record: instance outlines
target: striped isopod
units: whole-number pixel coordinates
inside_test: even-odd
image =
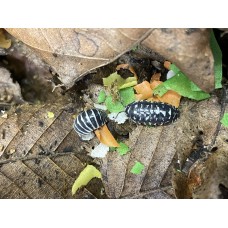
[[[99,128],[104,125],[107,119],[106,113],[103,112],[97,109],[89,109],[89,110],[81,112],[77,117],[74,122],[73,126],[75,131],[77,132],[79,136],[84,135],[86,135]]]
[[[138,124],[153,126],[165,125],[174,122],[180,115],[180,114],[179,110],[175,107],[171,105],[161,102],[138,101],[137,101],[130,104],[126,107],[125,111],[129,119]]]

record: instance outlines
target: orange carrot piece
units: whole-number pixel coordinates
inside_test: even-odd
[[[152,90],[162,83],[161,81],[152,81],[154,82],[150,83],[150,86]]]
[[[124,69],[128,69],[128,70],[135,75],[133,76],[137,78],[136,79],[138,78],[136,73],[133,68],[133,67],[128,64],[119,64],[118,66],[117,64],[116,70]]]
[[[138,100],[142,100],[147,99],[151,97],[152,97],[152,90],[150,86],[150,83],[147,81],[143,81],[142,83],[138,84],[135,86],[134,85],[134,89],[135,89],[137,94],[136,95],[136,99]]]
[[[120,146],[109,130],[106,124],[100,128],[96,130],[95,129],[95,133],[99,141],[104,144],[110,147],[118,147]]]
[[[179,107],[181,96],[182,95],[180,95],[174,91],[170,90],[166,92],[162,97],[156,96],[156,97],[154,96],[150,99],[148,100],[153,101],[158,101],[162,102],[167,103],[176,107]],[[153,81],[150,85],[152,90],[158,86],[158,85],[162,83],[161,81]]]
[[[174,91],[169,90],[169,91],[165,93],[162,97],[158,97],[158,99],[162,102],[164,102],[176,107],[177,108],[179,107],[180,103],[181,95],[180,95]]]
[[[160,81],[161,75],[161,73],[154,73],[151,78],[150,83],[152,83],[154,81]]]
[[[152,97],[147,99],[147,101],[156,102],[160,102],[159,98],[158,98],[154,96]]]
[[[170,68],[171,62],[167,61],[164,62],[164,67],[169,70]]]

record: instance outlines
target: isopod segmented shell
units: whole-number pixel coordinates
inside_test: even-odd
[[[129,119],[138,124],[153,126],[165,125],[174,122],[180,115],[180,114],[179,110],[175,107],[171,105],[161,102],[138,101],[137,101],[130,104],[126,107],[125,111]]]
[[[106,113],[103,112],[97,109],[90,109],[86,111],[84,111],[78,115],[74,122],[73,126],[75,131],[80,135],[86,135],[95,130],[99,128],[105,124],[107,119]]]

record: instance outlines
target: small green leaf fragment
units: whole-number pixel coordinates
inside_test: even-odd
[[[228,127],[228,113],[224,113],[224,115],[220,122],[221,122],[223,126]]]
[[[114,73],[107,77],[108,78],[103,78],[103,82],[104,86],[110,86],[115,83],[116,83],[116,86],[117,84],[119,90],[122,89],[133,86],[137,84],[137,79],[134,77],[128,77],[127,79],[123,79],[119,74],[116,73],[118,72],[114,72]]]
[[[102,89],[99,93],[97,101],[99,103],[103,103],[105,101],[106,95],[105,91],[103,90]]]
[[[109,76],[105,78],[103,78],[103,82],[104,86],[111,86],[114,82],[119,80],[121,77],[121,76],[116,73],[118,72],[115,72],[113,73]]]
[[[91,179],[96,178],[94,177],[100,178],[102,177],[100,171],[97,169],[92,165],[87,165],[75,181],[72,187],[72,195],[74,195],[77,191],[77,190],[83,186],[86,186],[89,182]]]
[[[130,151],[130,149],[125,143],[119,142],[120,147],[119,147],[116,149],[117,151],[120,155],[124,155]]]
[[[168,90],[164,84],[165,83],[163,83],[159,85],[153,90],[153,94],[155,95],[159,95],[160,97],[163,96],[167,91],[168,93]]]
[[[105,100],[105,104],[107,108],[110,112],[117,113],[124,111],[124,107],[121,103],[121,102],[118,101],[114,102],[112,96],[107,96]]]
[[[145,168],[143,164],[139,162],[135,162],[135,163],[130,172],[134,174],[141,174],[141,173],[144,169]]]
[[[122,89],[119,91],[120,95],[121,101],[124,106],[126,106],[131,103],[135,101],[135,95],[133,87],[129,87],[127,88]]]
[[[187,97],[191,99],[198,100],[202,100],[206,99],[210,97],[210,94],[207,93],[201,90],[202,91],[192,91],[191,87],[191,83],[193,83],[183,72],[179,71],[177,74],[163,83],[155,88],[154,90],[154,94],[156,95],[163,96],[168,90],[172,90],[177,92],[179,94],[184,97]]]
[[[49,119],[55,118],[53,117],[55,116],[53,112],[49,112],[48,110],[47,115]]]
[[[135,77],[129,77],[125,79],[123,79],[122,76],[118,82],[117,81],[118,89],[120,90],[125,88],[130,87],[137,85],[137,81]]]
[[[215,89],[222,88],[222,83],[221,85],[222,77],[222,53],[214,34],[212,29],[211,31],[210,38],[210,44],[211,48],[214,58],[214,65],[215,83]]]

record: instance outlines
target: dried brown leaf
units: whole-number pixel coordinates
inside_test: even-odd
[[[213,91],[215,87],[214,80],[214,61],[212,53],[210,48],[209,35],[209,29],[154,29],[151,33],[142,43],[144,45],[159,53],[160,54],[177,65],[189,78],[203,90],[207,92]]]
[[[9,162],[1,165],[0,172],[0,198],[72,198],[71,193],[71,189],[76,177],[80,174],[84,167],[80,160],[73,154],[66,154],[61,156],[49,156],[38,158],[19,160],[13,162]],[[94,187],[88,186],[82,190],[76,195],[73,198],[91,198],[102,197],[100,192],[102,186],[100,181],[95,181],[91,184],[96,185],[97,189],[94,190]]]
[[[198,173],[197,173],[201,180],[201,185],[193,191],[193,198],[227,198],[228,196],[228,139],[228,128],[223,126],[224,125],[219,124],[219,130],[216,139],[215,143],[212,149],[213,154],[203,163],[199,165],[201,165],[201,169],[198,169]],[[227,89],[224,95],[224,106],[222,115],[219,117],[222,118],[224,113],[228,113],[227,94]]]
[[[202,89],[210,93],[214,88],[214,70],[213,66],[214,62],[213,56],[209,44],[209,29],[7,29],[8,32],[34,49],[56,72],[59,76],[59,78],[68,88],[74,85],[72,84],[86,74],[99,67],[107,64],[116,59],[125,52],[129,50],[138,43],[141,43],[174,63],[194,82]]]
[[[8,32],[34,49],[56,72],[59,76],[60,79],[68,88],[72,86],[74,82],[80,79],[84,75],[94,69],[112,61],[125,52],[146,35],[149,29],[7,29]]]
[[[65,106],[59,100],[59,104],[30,106],[26,105],[21,106],[19,109],[9,112],[9,118],[4,120],[0,126],[0,133],[4,132],[4,138],[1,139],[2,149],[2,155],[0,159],[0,180],[1,184],[0,193],[0,198],[71,198],[71,187],[75,179],[83,168],[85,164],[93,160],[87,156],[84,148],[90,150],[93,142],[82,143],[72,129],[73,114],[72,111],[72,104]],[[175,198],[175,192],[177,197],[185,198],[188,192],[181,197],[178,193],[178,180],[181,185],[189,184],[180,181],[180,177],[172,181],[173,166],[175,162],[174,156],[186,158],[195,146],[195,141],[200,133],[202,137],[204,145],[208,145],[213,143],[219,121],[220,107],[215,96],[210,99],[196,103],[187,101],[182,102],[181,118],[173,124],[154,128],[139,126],[130,134],[128,145],[132,148],[131,152],[123,156],[115,152],[109,152],[101,165],[102,179],[106,193],[109,198]],[[103,198],[101,181],[94,179],[87,187],[82,189],[74,197],[81,198],[90,198],[92,197]],[[135,175],[129,172],[136,161],[140,161],[146,167],[140,175]],[[56,117],[51,119],[47,118],[47,111],[52,111]],[[226,182],[220,182],[226,186]],[[213,165],[211,170],[215,170]],[[176,190],[174,193],[174,186]]]
[[[84,168],[86,163],[90,163],[92,160],[80,145],[81,143],[77,135],[73,130],[72,126],[73,120],[73,115],[77,112],[73,104],[64,105],[67,100],[59,101],[55,104],[37,105],[23,105],[8,112],[9,117],[0,122],[0,130],[1,136],[0,143],[1,147],[0,160],[0,198],[72,198],[71,190],[73,184],[76,178]],[[94,180],[88,185],[79,191],[73,198],[104,198],[102,191],[102,184],[101,180]],[[55,118],[47,118],[47,111],[51,111],[55,114]]]
[[[188,101],[182,102],[181,111],[181,116],[179,120],[173,124],[154,128],[139,126],[131,133],[128,142],[131,149],[131,152],[124,156],[121,156],[114,152],[110,152],[107,157],[103,160],[102,171],[103,177],[103,181],[108,197],[113,198],[174,198],[175,196],[174,189],[176,182],[172,183],[172,177],[174,166],[174,156],[177,155],[184,162],[194,148],[197,137],[203,132],[202,140],[204,145],[207,146],[211,144],[215,138],[220,115],[220,106],[216,97],[212,97],[211,99],[197,103]],[[130,171],[136,160],[140,162],[146,167],[140,175],[133,175]],[[175,181],[180,180],[179,176]],[[176,193],[179,198],[181,196]]]

